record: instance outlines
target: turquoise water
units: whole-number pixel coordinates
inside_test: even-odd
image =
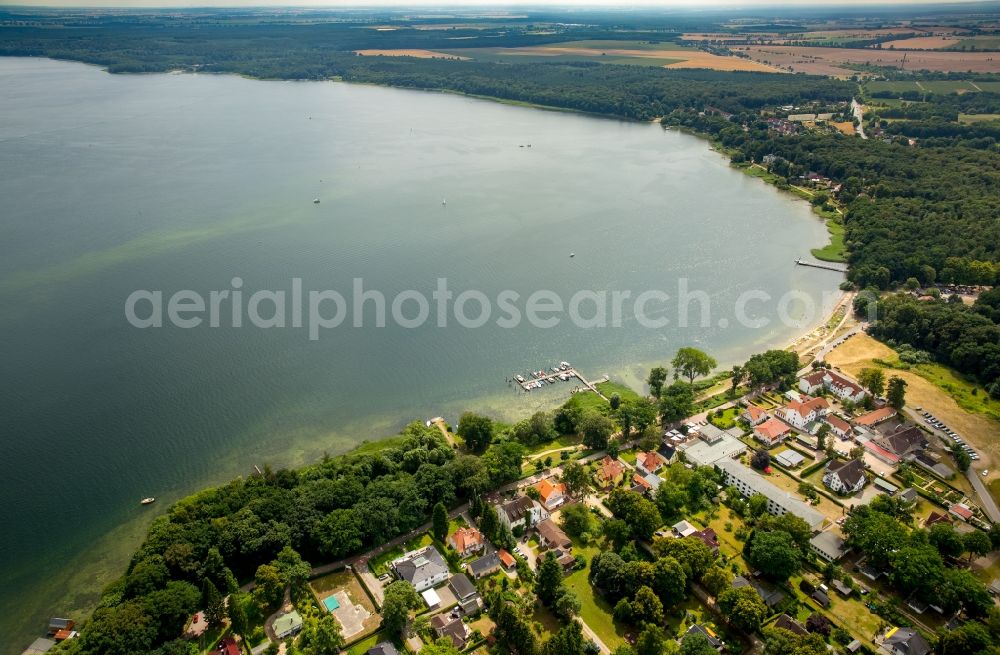
[[[800,329],[777,322],[774,303],[760,305],[773,321],[761,330],[738,326],[732,308],[739,293],[758,288],[776,298],[794,288],[816,296],[837,286],[837,275],[791,264],[826,240],[824,227],[802,203],[731,169],[701,140],[648,125],[528,109],[461,97],[333,83],[257,82],[229,76],[187,75],[113,76],[85,65],[34,59],[0,59],[0,357],[2,361],[0,435],[6,467],[0,482],[0,633],[16,653],[43,629],[47,615],[79,612],[122,565],[146,523],[172,500],[265,463],[294,464],[392,433],[410,419],[442,415],[451,420],[468,407],[511,418],[567,397],[566,385],[518,396],[503,381],[511,375],[568,360],[588,375],[631,379],[684,344],[705,348],[724,363],[789,339]],[[626,314],[620,328],[497,326],[494,319],[481,328],[373,326],[374,306],[364,308],[366,328],[331,328],[311,342],[307,328],[134,328],[125,320],[125,299],[135,290],[229,290],[238,276],[248,297],[256,289],[288,290],[298,277],[306,290],[335,289],[349,298],[354,277],[391,298],[409,288],[429,295],[442,277],[456,293],[473,288],[492,298],[509,289],[526,296],[544,288],[567,300],[579,290],[676,290],[679,277],[712,299],[709,326],[647,328]],[[159,498],[151,507],[138,506],[145,495]],[[657,317],[677,315],[664,303]]]

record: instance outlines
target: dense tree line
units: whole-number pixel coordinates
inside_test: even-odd
[[[975,376],[992,396],[1000,399],[1000,291],[985,292],[973,306],[938,300],[919,300],[907,294],[890,295],[877,302],[876,319],[871,329],[873,335],[894,345],[904,345],[929,353],[937,360],[963,373]]]
[[[489,445],[481,457],[457,455],[436,429],[416,422],[408,426],[396,441],[375,452],[332,458],[299,470],[265,470],[263,475],[241,478],[179,501],[154,522],[124,576],[106,589],[97,611],[70,646],[70,653],[108,655],[153,652],[179,635],[189,615],[206,604],[217,606],[217,593],[232,594],[229,605],[262,612],[279,604],[285,587],[303,590],[311,568],[302,558],[329,561],[351,555],[408,532],[428,521],[436,504],[451,505],[520,476],[522,445],[501,439]],[[238,593],[238,581],[256,580],[252,598]],[[307,641],[320,638],[307,631]]]

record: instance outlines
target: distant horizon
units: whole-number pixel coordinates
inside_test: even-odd
[[[343,2],[324,0],[279,0],[268,2],[237,0],[213,0],[209,2],[193,2],[189,0],[135,0],[124,2],[120,0],[67,0],[54,2],[50,0],[21,0],[15,3],[0,3],[0,7],[124,9],[229,9],[234,8],[313,9],[402,8],[409,7],[423,9],[452,8],[482,9],[487,8],[504,9],[514,7],[521,9],[542,9],[550,7],[598,9],[681,9],[704,10],[719,9],[746,10],[777,9],[814,9],[818,7],[878,7],[933,6],[944,7],[964,5],[1000,5],[996,0],[851,0],[826,0],[805,5],[799,0],[712,0],[707,3],[696,0],[551,0],[544,2],[533,0],[507,0],[503,2],[492,0],[436,0],[432,2],[409,0],[350,0]]]

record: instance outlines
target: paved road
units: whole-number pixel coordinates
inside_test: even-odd
[[[857,130],[856,130],[861,139],[868,139],[867,135],[864,133],[863,120],[863,109],[861,104],[854,98],[852,98],[851,105],[852,112],[854,116],[858,121]]]

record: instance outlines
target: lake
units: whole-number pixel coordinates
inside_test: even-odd
[[[442,415],[452,421],[466,408],[512,419],[568,398],[570,384],[519,395],[504,380],[567,359],[593,379],[603,375],[636,384],[651,364],[666,362],[680,345],[697,345],[726,365],[793,338],[803,327],[778,321],[776,300],[794,289],[815,299],[837,289],[839,274],[793,265],[826,241],[826,230],[807,205],[733,169],[702,140],[655,126],[519,107],[457,96],[336,83],[251,81],[231,76],[193,75],[114,76],[81,64],[32,59],[0,59],[0,355],[2,359],[0,435],[4,456],[0,512],[0,633],[15,653],[43,630],[46,616],[79,611],[121,570],[144,527],[173,500],[263,464],[292,465],[391,434],[408,421]],[[233,292],[285,291],[290,306],[294,284],[327,300],[298,327],[256,327],[242,310],[242,328],[230,321]],[[601,293],[660,290],[677,297],[680,279],[709,302],[711,315],[702,325],[698,299],[687,304],[696,319],[680,328],[680,307],[660,297],[645,305],[641,320],[629,303],[616,327],[608,303],[606,326],[595,325]],[[167,319],[169,298],[182,289],[197,297],[228,290],[217,326],[179,327]],[[126,318],[126,300],[137,290],[162,292],[163,327],[136,328]],[[377,328],[378,302],[369,300],[337,327],[308,328],[336,313],[338,293],[351,313],[355,280],[386,297],[386,326]],[[528,298],[537,291],[576,307],[579,321],[565,314],[553,328],[528,319]],[[486,302],[492,313],[481,327],[464,327],[447,306],[441,328],[432,294],[443,278],[467,317],[478,318]],[[741,325],[735,308],[740,295],[755,289],[772,298],[750,302],[748,313],[771,320],[762,329]],[[503,292],[515,292],[521,320],[501,324]],[[152,302],[135,303],[138,318],[151,317]],[[820,321],[792,302],[790,316]],[[275,305],[260,301],[257,314],[268,317]],[[139,507],[144,496],[157,496],[156,505]],[[429,320],[415,324],[426,306]]]

